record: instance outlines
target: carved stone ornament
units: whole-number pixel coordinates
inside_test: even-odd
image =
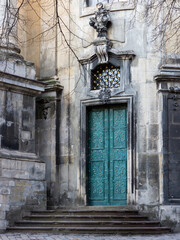
[[[48,114],[50,107],[50,102],[49,101],[45,99],[41,99],[39,102],[39,110],[41,113],[42,118],[46,120],[48,116]]]
[[[169,89],[170,93],[174,93],[172,94],[174,95],[169,98],[173,99],[174,103],[173,104],[173,110],[176,111],[177,110],[179,106],[178,101],[178,97],[177,93],[180,93],[180,88],[177,86],[173,86],[175,87],[170,87]]]
[[[95,17],[90,18],[90,22],[89,23],[98,33],[97,39],[93,41],[93,43],[95,47],[95,51],[98,58],[98,61],[100,64],[109,62],[108,61],[108,50],[112,47],[112,43],[111,42],[107,37],[107,30],[110,23],[111,23],[109,13],[110,12],[106,9],[105,9],[102,3],[99,3],[95,6],[97,7],[97,11],[95,13]]]
[[[176,92],[180,93],[180,88],[177,86],[173,86],[175,87],[171,87],[170,86],[169,91],[173,93],[178,93]]]
[[[96,29],[97,33],[98,31],[98,36],[96,37],[107,37],[107,31],[108,23],[112,22],[110,20],[109,12],[108,10],[104,8],[103,3],[99,3],[95,6],[97,7],[97,11],[95,13],[95,17],[90,18],[90,23],[89,21],[90,26],[91,26]]]
[[[108,61],[108,51],[112,46],[112,42],[111,44],[110,40],[103,38],[99,38],[101,39],[96,39],[93,43],[95,48],[95,52],[98,58],[98,62],[101,64],[103,63],[107,63]]]
[[[98,96],[102,103],[107,103],[108,102],[110,97],[111,97],[111,90],[108,88],[104,88],[100,90],[99,95],[100,96]]]

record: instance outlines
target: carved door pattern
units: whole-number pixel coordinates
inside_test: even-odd
[[[88,199],[89,205],[126,205],[127,193],[127,109],[125,105],[118,107],[116,106],[103,108],[98,107],[90,110],[88,116]]]

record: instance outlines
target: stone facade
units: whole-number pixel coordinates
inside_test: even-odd
[[[1,71],[0,74],[1,112],[0,110],[1,121],[0,130],[1,134],[0,149],[0,160],[1,172],[0,176],[1,192],[1,211],[2,215],[0,228],[1,230],[5,228],[7,219],[13,223],[14,220],[21,216],[21,212],[35,208],[40,208],[44,209],[46,205],[46,193],[45,170],[45,164],[39,160],[37,155],[35,153],[35,96],[39,93],[44,90],[44,86],[41,84],[31,79],[23,78],[21,76],[8,73]]]
[[[10,225],[16,219],[21,217],[21,214],[25,211],[36,208],[40,208],[44,209],[46,206],[46,193],[45,170],[45,164],[39,160],[38,156],[35,153],[35,96],[45,90],[43,85],[32,78],[32,72],[36,73],[32,64],[31,68],[26,66],[24,61],[14,59],[1,59],[1,63],[5,63],[7,67],[5,72],[3,64],[1,65],[0,78],[0,117],[1,121],[0,128],[1,137],[0,144],[0,166],[1,171],[0,175],[1,195],[0,201],[1,207],[1,219],[0,230],[6,229],[7,219]],[[14,72],[9,70],[9,64],[14,65]],[[29,75],[26,75],[28,70]]]
[[[17,132],[12,133],[14,137],[9,144],[15,146],[12,153],[21,155],[17,157],[9,153],[9,146],[4,147],[1,139],[2,157],[9,175],[3,176],[9,179],[1,187],[8,185],[8,190],[2,200],[7,208],[2,214],[5,220],[5,212],[8,211],[11,215],[11,206],[30,206],[38,200],[39,206],[45,207],[45,178],[47,183],[48,203],[49,208],[56,208],[62,206],[81,206],[88,205],[87,175],[88,161],[88,135],[87,118],[89,109],[97,106],[106,107],[126,105],[128,118],[127,151],[127,205],[131,205],[149,214],[150,218],[156,218],[173,227],[174,231],[179,231],[180,203],[178,150],[179,146],[179,119],[178,115],[179,107],[179,83],[180,75],[179,54],[172,55],[171,47],[166,45],[166,55],[163,48],[157,50],[160,39],[152,42],[152,28],[146,25],[146,21],[141,14],[137,14],[135,24],[131,26],[132,17],[135,7],[134,1],[118,1],[104,5],[104,9],[110,9],[108,13],[111,21],[104,34],[97,37],[96,30],[88,24],[91,17],[91,25],[95,26],[94,12],[97,11],[93,1],[89,2],[84,0],[72,0],[70,3],[66,1],[59,5],[60,26],[48,28],[54,24],[51,17],[55,10],[53,4],[50,9],[45,3],[40,11],[38,4],[33,3],[36,10],[36,15],[33,11],[26,25],[26,30],[31,38],[31,45],[26,44],[22,49],[22,53],[28,60],[36,63],[38,81],[34,80],[34,71],[32,65],[22,59],[15,62],[6,60],[6,64],[14,64],[5,74],[0,83],[2,87],[2,103],[6,106],[9,98],[14,112],[17,107],[26,113],[24,117],[20,114],[11,120],[1,120],[2,124],[20,121],[25,128],[16,128]],[[92,73],[100,66],[109,66],[108,64],[120,69],[120,86],[110,88],[110,93],[104,103],[100,98],[100,90],[92,89]],[[19,200],[18,193],[15,204],[14,196],[16,190],[21,189],[25,196]],[[38,41],[34,38],[39,28],[45,33]],[[65,35],[67,42],[73,47],[76,57],[66,44],[59,27]],[[9,87],[10,81],[14,81],[18,93]],[[138,12],[143,13],[145,5],[137,5]],[[23,41],[27,37],[24,31],[19,30]],[[29,14],[29,7],[22,9],[22,14]],[[27,108],[22,104],[28,98]],[[34,189],[32,194],[28,195],[29,188]],[[107,27],[103,23],[99,28]],[[14,163],[17,170],[9,170],[14,167]],[[36,106],[36,123],[35,120],[35,104]],[[46,163],[46,178],[44,173]],[[37,21],[37,14],[41,17]],[[24,168],[30,170],[24,172]],[[33,22],[35,27],[31,28]],[[18,80],[14,75],[19,76]],[[1,107],[3,116],[3,107]],[[23,185],[24,189],[19,186]],[[42,162],[38,159],[38,155]]]
[[[17,27],[6,38],[1,38],[0,47],[0,210],[0,231],[5,230],[7,226],[22,216],[23,212],[38,208],[45,209],[47,200],[46,199],[45,165],[38,157],[35,150],[35,106],[36,96],[44,91],[44,84],[35,80],[36,71],[33,63],[24,60],[24,59],[20,54],[20,50],[17,46],[16,36],[17,32]],[[3,33],[6,32],[3,28],[3,14],[1,14],[0,21],[0,28],[1,36],[4,37]],[[1,10],[4,12],[6,2],[1,1]],[[7,19],[4,16],[4,26]],[[11,19],[13,22],[13,17]]]

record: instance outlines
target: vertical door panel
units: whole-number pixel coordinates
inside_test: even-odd
[[[92,205],[107,205],[108,203],[108,136],[107,132],[108,128],[107,123],[108,125],[108,113],[107,109],[95,109],[90,112],[89,117],[89,139],[88,143],[89,153],[89,182],[88,186],[89,190],[89,204]]]
[[[179,109],[180,103],[180,99],[177,98],[176,103],[177,101],[177,105],[175,105],[175,103],[174,99],[168,99],[168,110],[169,114],[168,119],[168,152],[169,150],[168,159],[168,187],[167,185],[168,191],[168,199],[170,202],[179,203],[180,201],[180,190],[179,186],[180,180],[180,107]]]
[[[110,204],[113,205],[124,205],[126,204],[127,192],[127,112],[126,108],[114,108],[110,109],[110,165],[109,163],[110,171]]]

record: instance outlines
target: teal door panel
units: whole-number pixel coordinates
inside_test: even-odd
[[[95,108],[90,111],[88,117],[88,197],[89,205],[126,205],[127,193],[127,110],[125,105],[121,107],[103,108]]]
[[[89,177],[89,181],[88,185],[89,189],[89,201],[91,205],[108,205],[108,154],[108,137],[107,133],[108,125],[108,111],[103,109],[95,109],[90,112],[89,117],[89,142],[88,140],[89,149],[88,153],[89,157],[89,168],[88,166],[89,174],[88,172]]]
[[[109,162],[110,162],[109,166],[110,172],[109,170],[110,186],[110,205],[126,205],[127,193],[127,112],[126,108],[113,108],[109,110],[110,118],[110,155]]]

